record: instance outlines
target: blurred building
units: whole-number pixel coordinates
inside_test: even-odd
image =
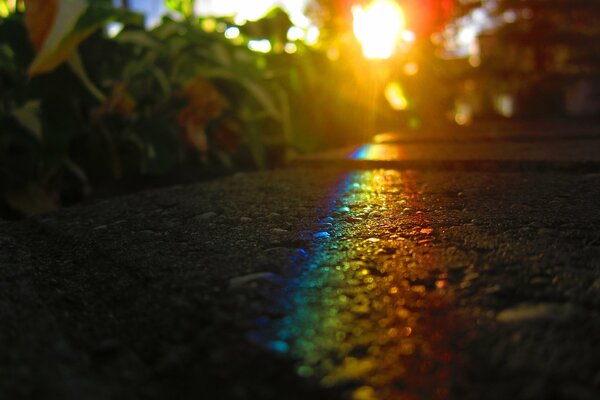
[[[543,117],[548,115],[567,117],[590,117],[600,115],[600,11],[600,0],[503,0],[469,1],[457,1],[462,13],[446,36],[454,36],[454,50],[466,59],[465,68],[470,69],[467,75],[472,81],[465,86],[471,98],[475,99],[474,112],[481,114],[497,114],[507,117]]]

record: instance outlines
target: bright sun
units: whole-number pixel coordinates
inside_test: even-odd
[[[386,59],[391,57],[394,51],[405,25],[405,20],[402,8],[395,2],[391,0],[375,0],[363,8],[362,6],[356,6],[352,8],[353,18],[353,30],[362,47],[365,57],[375,59]]]

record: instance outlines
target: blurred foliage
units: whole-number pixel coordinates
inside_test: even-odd
[[[21,214],[31,214],[48,210],[83,198],[95,187],[141,176],[166,174],[181,168],[201,168],[209,163],[265,166],[268,160],[267,153],[274,148],[285,157],[290,138],[289,106],[287,97],[268,69],[263,55],[250,52],[246,47],[234,45],[217,32],[208,33],[201,30],[197,21],[187,20],[180,23],[166,16],[160,25],[151,30],[145,29],[141,16],[115,9],[107,2],[86,2],[69,0],[70,12],[48,10],[59,3],[28,1],[28,15],[12,8],[0,21],[0,188],[4,212],[9,208]],[[100,28],[110,21],[124,24],[123,30],[112,39]],[[177,10],[185,12],[192,2],[168,2]],[[54,13],[62,24],[48,27],[47,17]]]
[[[179,13],[185,17],[188,18],[192,17],[194,10],[195,0],[166,0],[165,2],[167,7],[171,10]]]
[[[335,57],[348,62],[332,62],[326,48],[308,47],[300,41],[294,43],[294,52],[285,53],[286,33],[292,23],[281,10],[275,9],[263,19],[242,26],[240,37],[228,40],[222,33],[233,22],[225,19],[195,18],[191,12],[194,0],[166,0],[173,14],[151,29],[145,28],[143,16],[112,6],[111,0],[26,0],[27,9],[6,0],[0,1],[0,213],[5,216],[30,215],[82,200],[95,189],[147,177],[167,176],[185,170],[201,171],[212,165],[227,168],[261,168],[285,163],[296,154],[355,141],[364,130],[368,106],[364,95],[356,86],[357,78],[365,75],[363,67],[350,61],[357,56],[352,49]],[[274,50],[266,54],[249,51],[247,44],[250,39],[270,39]],[[118,34],[108,35],[118,27],[122,28]]]

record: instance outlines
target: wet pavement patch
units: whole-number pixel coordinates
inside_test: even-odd
[[[315,226],[306,255],[300,259],[289,261],[297,264],[297,274],[286,280],[272,298],[279,319],[259,318],[250,336],[252,341],[271,351],[296,360],[295,368],[298,375],[327,387],[344,386],[349,398],[360,400],[407,398],[443,399],[449,396],[451,366],[456,361],[450,344],[456,322],[450,312],[451,294],[447,289],[448,273],[429,252],[429,244],[434,233],[422,209],[422,201],[411,173],[388,170],[376,170],[341,175],[338,187],[332,192],[326,214]]]

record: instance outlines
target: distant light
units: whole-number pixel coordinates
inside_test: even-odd
[[[517,21],[518,17],[518,13],[514,10],[508,10],[503,13],[503,18],[506,23],[513,23]]]
[[[464,101],[458,101],[455,106],[455,122],[459,125],[465,125],[469,124],[472,120],[472,116],[473,112],[471,105]]]
[[[480,2],[480,7],[475,8],[461,17],[457,18],[443,29],[441,40],[438,45],[442,44],[444,48],[444,58],[448,59],[465,58],[479,53],[474,46],[476,45],[478,36],[483,33],[494,32],[494,30],[503,25],[522,18],[512,10],[501,12],[499,10],[499,0],[486,0]],[[476,57],[471,60],[471,64],[475,66],[479,65],[479,61]]]
[[[477,36],[477,29],[474,25],[470,25],[462,28],[460,30],[457,37],[457,41],[462,45],[467,46],[473,43]]]
[[[263,53],[268,53],[272,50],[272,46],[270,41],[267,39],[262,39],[260,40],[250,40],[248,43],[248,48],[253,51]]]
[[[108,37],[113,38],[117,36],[123,29],[124,28],[124,24],[114,22],[116,23],[111,23],[107,25],[107,33]]]
[[[308,45],[313,45],[317,43],[320,36],[320,32],[319,28],[313,25],[307,31],[305,37],[305,43]]]
[[[456,113],[455,118],[455,122],[459,125],[464,126],[462,125],[467,125],[470,121],[470,115],[469,115],[465,113]]]
[[[234,18],[233,22],[237,25],[242,26],[246,24],[248,20],[243,16],[241,15],[235,15]]]
[[[509,118],[513,116],[515,112],[514,96],[507,94],[501,94],[496,97],[495,102],[495,107],[498,113],[503,116]]]
[[[284,51],[288,54],[293,54],[297,52],[297,47],[295,43],[288,42],[284,47]]]
[[[405,21],[404,14],[401,7],[395,2],[390,0],[375,0],[364,8],[360,6],[356,6],[352,8],[353,18],[353,27],[354,33],[361,44],[365,57],[376,59],[386,59],[391,57],[394,51],[401,33],[405,25]]]
[[[406,75],[412,76],[416,75],[419,71],[419,65],[415,62],[410,62],[406,64],[405,63],[403,70]]]
[[[303,38],[305,34],[304,30],[301,28],[297,26],[293,26],[288,29],[287,34],[287,39],[290,41],[295,41]]]
[[[408,105],[408,101],[405,96],[402,88],[398,82],[392,82],[387,85],[384,93],[386,98],[392,109],[399,111],[407,109]]]
[[[416,40],[416,36],[414,32],[409,30],[404,30],[402,33],[402,40],[407,43],[412,43]]]
[[[480,8],[473,10],[472,15],[473,21],[478,22],[484,22],[487,18],[487,12]]]
[[[240,36],[240,30],[239,28],[235,26],[231,26],[225,30],[224,35],[227,39],[234,39]]]

